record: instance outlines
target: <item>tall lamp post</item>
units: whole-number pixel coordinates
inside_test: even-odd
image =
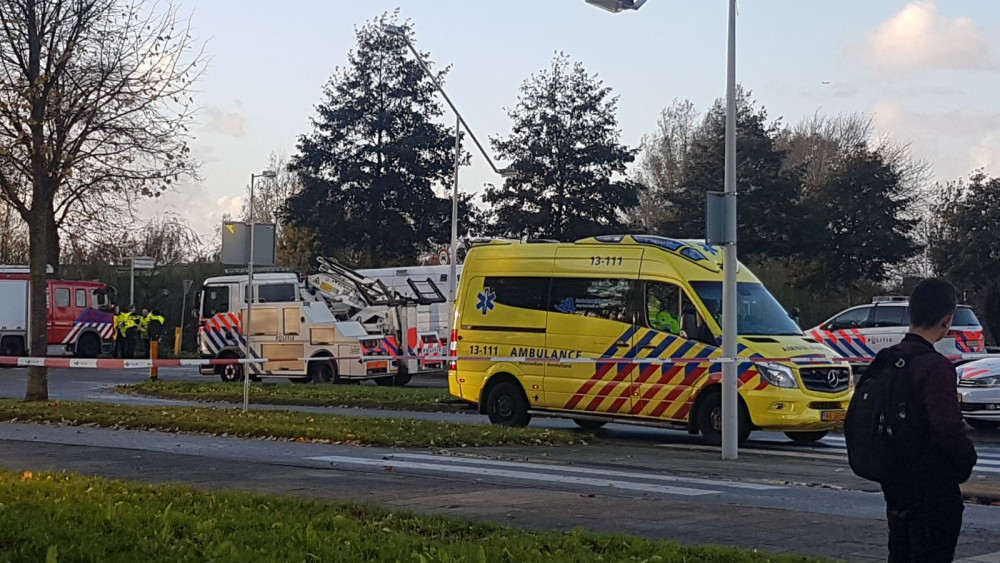
[[[722,460],[736,460],[738,456],[738,388],[736,372],[737,364],[737,272],[738,266],[736,236],[737,225],[736,200],[736,0],[728,0],[728,39],[725,146],[725,171],[724,194],[730,204],[726,205],[725,230],[733,235],[724,245],[723,268],[723,303],[722,328],[723,332],[722,393]],[[588,3],[615,13],[625,10],[638,10],[647,0],[584,0]]]
[[[453,176],[450,255],[449,262],[450,267],[449,278],[449,296],[453,309],[456,296],[458,237],[458,180],[461,150],[459,133],[462,127],[468,133],[494,173],[504,178],[511,177],[514,173],[508,169],[498,169],[482,145],[476,137],[444,90],[437,78],[430,70],[408,37],[406,28],[402,26],[386,25],[383,29],[386,34],[402,38],[424,72],[431,80],[437,89],[456,116],[456,129],[455,160]]]
[[[247,305],[247,313],[242,332],[245,346],[244,358],[250,359],[251,355],[250,340],[250,332],[252,309],[252,305],[254,301],[253,280],[254,269],[255,231],[254,183],[256,178],[276,178],[276,173],[271,170],[265,170],[258,174],[251,173],[249,209],[249,231],[250,235],[248,265],[248,278],[246,299]],[[249,386],[250,379],[249,374],[251,364],[246,362],[242,371],[244,382],[243,412],[248,412]]]

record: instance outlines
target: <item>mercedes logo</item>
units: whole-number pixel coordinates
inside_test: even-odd
[[[835,388],[840,384],[840,379],[838,371],[833,369],[828,372],[827,379],[828,384],[831,388]]]

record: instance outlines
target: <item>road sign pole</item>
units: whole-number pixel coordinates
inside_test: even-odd
[[[134,295],[135,273],[135,257],[130,258],[130,295],[129,308],[135,303]]]

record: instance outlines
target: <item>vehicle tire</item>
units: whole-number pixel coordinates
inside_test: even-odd
[[[713,391],[701,400],[696,414],[699,431],[706,442],[711,445],[718,446],[722,444],[722,397],[720,391]],[[751,431],[751,425],[748,413],[742,402],[738,402],[738,411],[739,415],[738,426],[738,444],[743,445],[747,440]]]
[[[404,386],[408,384],[412,379],[412,375],[408,373],[404,372],[399,372],[393,379],[395,386]]]
[[[101,348],[101,343],[96,333],[89,332],[80,336],[76,345],[75,355],[79,358],[96,358],[100,354]]]
[[[993,431],[1000,428],[1000,421],[985,420],[979,419],[971,419],[967,418],[965,421],[974,429],[984,431]]]
[[[506,380],[498,383],[489,390],[486,402],[486,410],[490,420],[494,424],[515,427],[523,427],[529,424],[531,416],[528,412],[528,401],[521,386],[513,381]]]
[[[19,357],[24,355],[25,350],[23,341],[18,337],[9,337],[2,340],[2,355],[9,357]]]
[[[784,432],[785,435],[797,444],[811,444],[817,442],[827,435],[829,431],[804,431],[800,432]]]
[[[385,376],[383,377],[374,378],[373,381],[379,386],[396,386],[396,376]]]
[[[319,384],[324,383],[332,383],[335,379],[335,375],[332,361],[327,359],[310,361],[308,367],[309,381]]]
[[[242,381],[243,377],[243,366],[240,364],[225,364],[216,366],[216,372],[220,377],[223,382],[235,382]],[[218,359],[237,359],[236,354],[228,353]]]
[[[607,421],[601,421],[589,419],[573,419],[573,422],[579,426],[582,429],[590,431],[595,431],[601,428],[606,425]]]

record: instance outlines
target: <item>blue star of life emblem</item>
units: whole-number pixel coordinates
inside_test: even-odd
[[[495,308],[494,300],[497,298],[495,293],[490,287],[484,287],[483,291],[477,294],[478,302],[475,307],[481,311],[484,316],[491,310]]]
[[[699,243],[699,245],[702,249],[708,253],[713,255],[717,255],[719,251],[715,246],[704,243]]]

